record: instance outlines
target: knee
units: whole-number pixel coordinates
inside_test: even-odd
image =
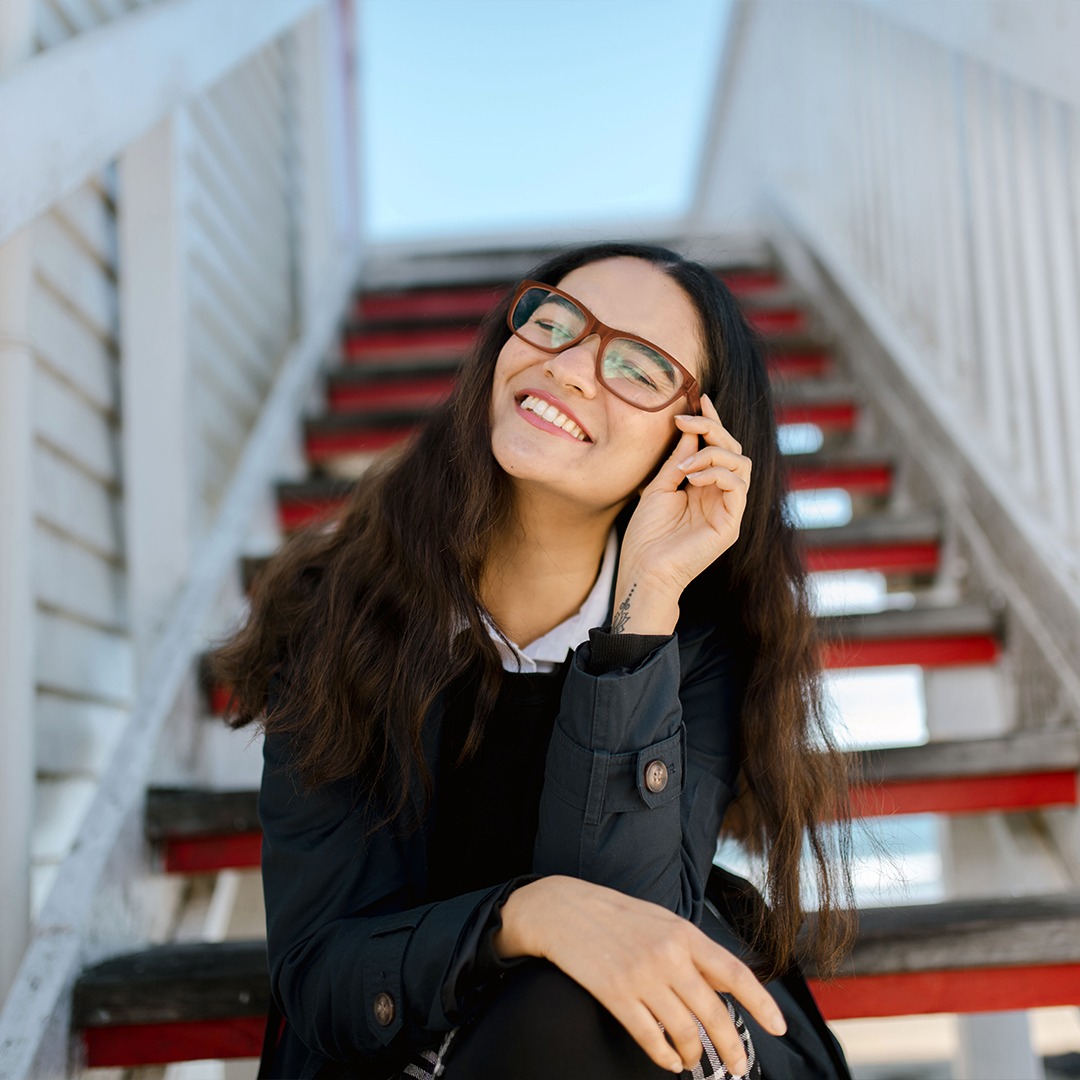
[[[449,1058],[446,1080],[467,1077],[471,1080],[503,1079],[508,1076],[528,1080],[599,1075],[617,1075],[631,1078],[662,1075],[617,1021],[589,992],[547,961],[537,960],[522,965],[505,976],[498,992]]]

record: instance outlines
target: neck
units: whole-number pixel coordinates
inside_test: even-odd
[[[566,499],[519,488],[515,502],[515,513],[508,526],[492,545],[481,584],[481,599],[492,618],[507,636],[522,648],[579,610],[595,583],[608,535],[621,506],[617,505],[599,512],[568,505]]]

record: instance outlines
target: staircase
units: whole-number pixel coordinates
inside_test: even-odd
[[[769,369],[788,456],[793,493],[842,492],[852,507],[849,521],[801,529],[806,562],[812,572],[868,571],[882,575],[886,587],[879,610],[822,612],[823,665],[831,670],[917,666],[925,672],[1008,675],[1007,620],[991,597],[966,593],[950,547],[949,524],[934,505],[913,499],[904,486],[904,461],[882,435],[854,362],[835,351],[818,318],[774,264],[766,262],[717,268],[753,322],[767,335]],[[406,437],[451,390],[459,357],[471,339],[476,323],[533,256],[524,251],[511,273],[475,270],[435,279],[419,270],[410,288],[365,287],[354,301],[323,387],[325,408],[303,420],[302,442],[309,468],[306,478],[278,484],[277,509],[282,534],[331,515],[374,455]],[[1060,890],[1047,896],[1015,897],[1005,887],[993,902],[962,899],[868,911],[848,975],[816,990],[829,1018],[1019,1009],[1080,1001],[1080,897]],[[268,993],[263,946],[258,942],[174,943],[114,958],[83,972],[76,988],[72,1021],[90,1067],[120,1067],[212,1057],[224,1059],[257,1056]],[[1075,733],[1030,725],[977,738],[937,738],[925,745],[853,752],[863,778],[856,791],[856,811],[866,817],[910,813],[965,815],[1077,807],[1080,741]],[[165,874],[197,875],[258,866],[260,839],[252,786],[229,790],[153,788],[147,792],[146,831]],[[220,725],[228,689],[205,684],[206,723]],[[264,560],[249,557],[237,569],[248,588]]]

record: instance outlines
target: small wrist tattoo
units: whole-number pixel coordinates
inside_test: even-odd
[[[631,587],[626,597],[621,603],[612,620],[612,634],[619,634],[624,633],[626,625],[630,618],[629,614],[630,602],[633,595],[636,589],[636,582]]]

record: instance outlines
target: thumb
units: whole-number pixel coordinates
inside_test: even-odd
[[[681,432],[672,451],[663,462],[654,477],[642,490],[642,495],[657,491],[675,492],[685,477],[684,471],[677,464],[697,451],[699,436],[694,432]]]

